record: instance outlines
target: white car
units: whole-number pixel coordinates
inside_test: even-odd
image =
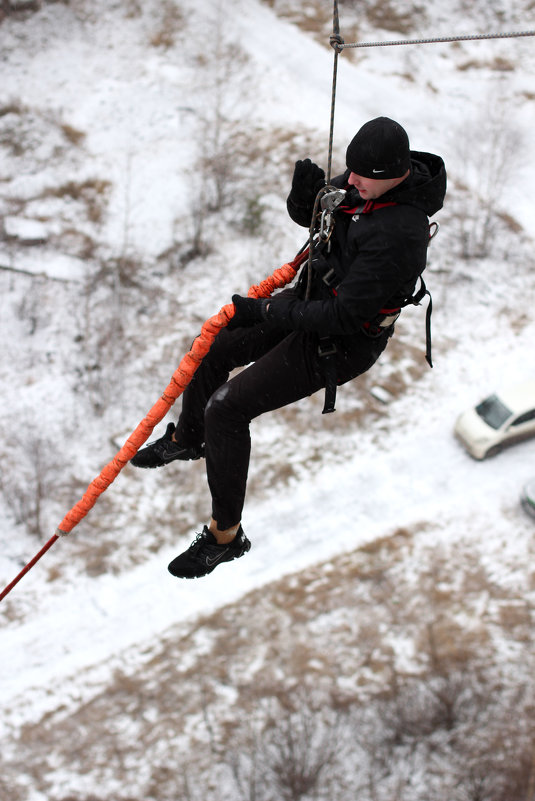
[[[477,406],[466,411],[459,416],[455,424],[454,433],[472,457],[481,460],[494,455],[510,444],[535,436],[535,378],[520,384],[511,386],[491,395],[482,401]]]
[[[524,487],[522,491],[520,500],[523,508],[532,518],[535,518],[535,479],[531,479]]]

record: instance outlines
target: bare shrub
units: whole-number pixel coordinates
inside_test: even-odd
[[[457,181],[457,192],[452,194],[449,202],[454,215],[452,223],[457,232],[460,254],[464,259],[483,258],[495,252],[496,246],[503,234],[511,230],[518,233],[520,226],[508,213],[506,217],[496,202],[496,187],[511,183],[523,160],[518,158],[518,153],[525,149],[522,135],[510,120],[515,116],[509,115],[503,103],[493,101],[484,105],[476,118],[463,121],[462,130],[456,131],[454,147],[458,161],[462,168],[463,181]]]
[[[47,502],[50,497],[58,494],[58,487],[61,483],[62,468],[60,458],[54,446],[54,440],[44,431],[39,430],[38,425],[32,424],[28,426],[19,426],[20,430],[15,438],[12,433],[5,432],[3,439],[7,448],[2,458],[3,467],[0,476],[0,488],[6,508],[10,510],[16,525],[23,525],[32,536],[42,539],[48,527]]]
[[[143,9],[142,8],[141,0],[125,0],[124,7],[125,15],[127,19],[134,19],[140,17],[142,14]]]
[[[92,258],[97,254],[98,246],[94,238],[85,232],[69,226],[56,235],[52,234],[49,238],[50,243],[62,252],[84,260],[88,260]]]
[[[457,670],[441,675],[433,675],[411,678],[394,691],[392,698],[380,702],[379,714],[385,728],[385,742],[392,746],[422,742],[441,731],[445,733],[453,732],[461,721],[477,717],[480,704],[486,702],[485,683],[479,686],[468,666],[465,670]]]
[[[0,6],[0,21],[2,20],[2,16],[6,16],[12,14],[22,14],[25,12],[33,12],[38,11],[41,7],[41,0],[3,0]]]
[[[248,57],[244,50],[235,42],[226,26],[226,16],[222,4],[218,4],[212,20],[209,39],[214,45],[198,57],[200,79],[198,89],[206,100],[199,114],[199,127],[201,134],[198,139],[202,144],[199,160],[202,185],[206,193],[205,197],[209,210],[217,211],[232,200],[232,188],[240,169],[239,155],[243,125],[252,96],[252,90],[247,69]]]
[[[329,34],[332,27],[332,7],[320,0],[313,0],[315,1],[293,7],[291,3],[279,4],[279,13],[286,17],[301,30],[313,35],[317,41],[323,44],[327,44]]]
[[[60,126],[63,133],[66,139],[71,143],[75,145],[80,145],[85,138],[86,134],[68,123],[61,123]]]
[[[478,706],[479,717],[470,728],[460,728],[451,746],[450,763],[460,789],[462,801],[532,801],[535,788],[535,734],[533,722],[533,702],[530,689],[523,685],[512,694],[506,687],[495,685],[486,689],[491,692]]]
[[[17,115],[23,114],[24,108],[19,101],[14,100],[0,106],[0,117],[6,116],[9,114],[19,114]]]
[[[205,258],[213,251],[209,238],[205,236],[206,214],[201,192],[199,195],[192,198],[190,209],[190,213],[185,221],[182,217],[175,219],[173,226],[173,241],[171,245],[158,255],[158,262],[167,264],[170,271],[176,268],[182,269],[196,258]]]
[[[150,44],[154,47],[158,47],[167,49],[172,47],[175,43],[177,35],[184,29],[184,16],[182,11],[174,0],[164,0],[159,5],[160,18],[158,21],[157,28],[151,37]]]
[[[491,61],[470,60],[456,67],[460,71],[466,71],[472,69],[489,69],[501,72],[511,72],[515,70],[515,65],[510,60],[500,57],[496,57]]]
[[[94,223],[99,223],[102,219],[108,200],[109,193],[111,186],[110,182],[104,179],[92,178],[81,181],[70,180],[56,187],[48,187],[37,197],[42,198],[68,198],[80,202],[84,206],[86,215],[88,220]]]
[[[334,735],[334,727],[325,720],[325,710],[315,710],[305,705],[289,710],[285,718],[279,719],[274,727],[266,733],[264,746],[269,768],[268,780],[271,779],[270,784],[278,788],[280,797],[289,801],[296,801],[310,794],[315,794],[326,770],[334,758],[337,746],[337,739]]]
[[[245,199],[243,215],[240,224],[240,229],[245,235],[254,236],[258,235],[262,229],[263,225],[263,216],[265,208],[260,195],[255,195]]]
[[[425,9],[421,7],[415,7],[412,3],[409,9],[400,8],[391,0],[382,0],[369,5],[367,9],[367,16],[368,20],[374,27],[408,35],[413,28],[414,22]]]
[[[232,749],[226,760],[230,766],[241,798],[245,801],[270,801],[275,798],[285,801],[299,801],[306,798],[332,798],[334,776],[338,774],[344,716],[340,709],[336,710],[327,697],[317,695],[303,688],[292,695],[274,688],[278,695],[260,702],[257,709],[262,711],[262,715],[257,715],[256,723],[249,720],[232,733],[232,742],[241,741],[242,745],[239,749]]]
[[[76,367],[76,377],[75,392],[81,393],[90,404],[94,414],[100,416],[104,414],[109,403],[119,394],[122,383],[126,344],[125,331],[125,292],[123,282],[126,267],[121,260],[113,260],[98,265],[95,272],[87,277],[86,284],[79,310],[79,324],[80,332],[76,339],[81,354]]]

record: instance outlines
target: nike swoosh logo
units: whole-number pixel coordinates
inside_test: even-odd
[[[162,460],[166,462],[173,461],[176,457],[176,450],[172,451],[164,451],[161,455]]]
[[[385,171],[384,169],[380,170],[373,169],[372,172],[375,174],[384,173]]]
[[[212,567],[216,565],[226,554],[231,548],[224,548],[226,549],[219,553],[214,557],[206,556],[205,562],[208,567]]]

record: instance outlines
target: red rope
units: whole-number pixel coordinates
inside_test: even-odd
[[[221,328],[225,327],[234,314],[234,304],[227,304],[215,315],[207,320],[202,327],[190,350],[183,358],[174,373],[169,384],[161,396],[115,456],[89,485],[83,496],[67,513],[58,527],[55,534],[18,575],[0,594],[0,602],[19,581],[36,563],[60,536],[68,534],[92,508],[100,496],[108,487],[148,438],[157,424],[163,419],[171,407],[187,386],[209,350]],[[275,289],[283,287],[294,278],[299,267],[308,255],[306,250],[296,256],[293,261],[282,266],[258,285],[254,285],[249,289],[248,297],[269,297]]]
[[[45,545],[23,569],[15,578],[14,580],[10,582],[0,594],[0,602],[20,580],[34,565],[54,543],[58,539],[58,535],[54,534],[53,536]]]

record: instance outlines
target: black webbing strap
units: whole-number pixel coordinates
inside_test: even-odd
[[[321,414],[331,413],[335,411],[335,406],[337,386],[336,354],[337,350],[335,343],[330,337],[321,337],[318,346],[318,353],[325,381],[325,391],[324,406]]]
[[[425,357],[427,362],[431,368],[433,367],[432,360],[431,322],[432,308],[432,297],[430,292],[427,288],[423,279],[422,275],[420,275],[420,289],[402,305],[419,305],[426,295],[429,299],[426,312],[426,350]]]
[[[426,352],[425,356],[426,360],[431,368],[433,367],[432,358],[431,327],[432,301],[431,293],[426,289],[424,294],[428,296],[429,298],[428,304],[426,312]]]

